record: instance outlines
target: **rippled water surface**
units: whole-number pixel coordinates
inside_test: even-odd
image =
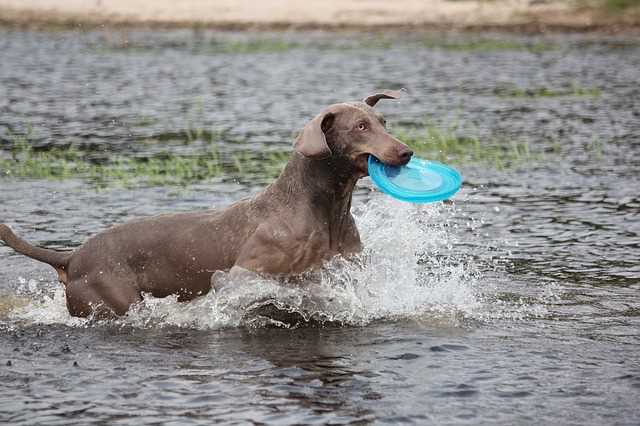
[[[450,160],[465,176],[465,186],[450,205],[417,206],[390,200],[364,179],[355,194],[354,211],[366,249],[359,262],[331,261],[311,282],[293,286],[264,280],[249,281],[183,305],[172,299],[148,299],[123,319],[103,323],[72,318],[66,312],[63,293],[52,269],[0,247],[0,422],[11,424],[210,424],[214,422],[274,424],[638,424],[640,420],[640,91],[640,39],[628,36],[564,35],[526,37],[498,34],[482,36],[502,43],[478,42],[478,35],[329,35],[321,33],[243,34],[190,31],[25,32],[4,30],[0,32],[0,156],[7,160],[19,134],[40,151],[70,144],[103,156],[118,155],[144,157],[162,150],[188,154],[195,144],[183,137],[198,128],[220,136],[219,149],[224,152],[286,150],[303,124],[329,103],[361,98],[379,88],[407,87],[410,94],[400,101],[380,103],[392,131],[428,127],[453,128],[459,136],[478,138],[484,151],[508,150],[516,142],[533,153],[523,158],[470,160],[451,154]],[[113,224],[151,214],[222,206],[260,190],[270,177],[223,175],[186,186],[96,184],[82,176],[50,180],[3,173],[0,177],[0,219],[31,241],[56,248],[71,247]]]

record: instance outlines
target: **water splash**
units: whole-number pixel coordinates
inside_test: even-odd
[[[457,326],[463,318],[489,318],[493,308],[508,316],[511,309],[520,316],[527,309],[502,306],[490,297],[491,287],[484,281],[479,292],[482,275],[473,257],[456,251],[459,234],[456,216],[459,212],[454,205],[437,204],[419,205],[404,203],[380,195],[354,213],[366,250],[355,259],[333,258],[320,270],[294,282],[282,282],[261,278],[236,282],[223,272],[220,279],[228,281],[222,289],[187,303],[179,303],[174,296],[161,299],[147,296],[124,317],[108,323],[138,327],[156,327],[168,325],[203,329],[242,326],[318,324],[331,323],[360,326],[379,320],[438,318]],[[11,316],[19,320],[43,324],[62,323],[73,326],[91,324],[92,320],[71,318],[66,309],[63,290],[59,287],[43,295],[39,284],[26,289],[25,293],[35,296],[26,306],[15,309]]]
[[[71,317],[67,309],[64,288],[58,283],[48,283],[39,282],[33,279],[19,278],[19,284],[13,311],[9,313],[9,317],[22,322],[47,325],[52,324],[65,324],[71,326],[79,326],[87,323],[86,319]]]

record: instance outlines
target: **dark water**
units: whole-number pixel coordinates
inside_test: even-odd
[[[419,43],[420,35],[396,35],[384,44],[361,35],[298,34],[226,34],[188,31],[154,32],[41,33],[1,31],[0,36],[0,146],[6,156],[14,133],[31,132],[32,143],[41,148],[71,143],[99,151],[140,155],[151,149],[139,141],[151,137],[162,139],[171,150],[186,149],[177,134],[200,127],[224,133],[223,149],[271,150],[289,147],[294,133],[328,103],[360,98],[381,87],[408,87],[410,97],[380,105],[393,129],[430,122],[440,126],[458,125],[460,133],[489,141],[520,141],[542,155],[503,170],[488,162],[457,164],[467,181],[453,206],[418,207],[388,200],[364,182],[356,194],[355,209],[370,261],[362,267],[335,263],[326,268],[320,289],[286,289],[265,281],[188,304],[153,299],[121,321],[99,324],[69,318],[53,270],[0,247],[0,421],[10,424],[209,424],[214,422],[276,424],[414,423],[421,424],[636,424],[640,422],[640,198],[640,40],[629,37],[561,35],[533,37],[494,34],[490,36],[533,48],[462,49],[479,36],[450,36],[449,43]],[[1,176],[0,181],[0,218],[30,240],[55,247],[73,246],[110,225],[148,214],[220,206],[259,190],[262,184],[223,178],[187,187],[115,187],[99,190],[82,179],[54,181]],[[281,329],[261,326],[266,322],[254,309],[267,299],[305,314],[335,320],[331,325]],[[502,88],[570,90],[577,87],[598,89],[596,96],[500,97]],[[232,52],[248,37],[285,39],[285,44]]]

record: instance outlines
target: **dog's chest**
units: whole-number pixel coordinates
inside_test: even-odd
[[[307,269],[311,266],[317,265],[337,255],[350,255],[361,251],[362,246],[357,228],[352,223],[348,226],[343,227],[337,232],[336,228],[327,232],[327,229],[314,230],[308,234],[295,239],[297,243],[295,258],[306,265],[303,269]]]

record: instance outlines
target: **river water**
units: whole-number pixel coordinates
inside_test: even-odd
[[[629,36],[577,35],[520,36],[503,34],[387,35],[304,33],[242,34],[201,31],[129,31],[125,30],[37,32],[2,30],[0,34],[0,151],[7,158],[15,134],[29,134],[30,143],[42,150],[72,144],[103,155],[145,156],[158,147],[140,142],[154,137],[173,153],[191,150],[181,136],[193,129],[208,129],[223,135],[219,149],[263,151],[289,149],[294,133],[327,104],[361,98],[380,88],[406,87],[410,93],[402,100],[379,103],[392,130],[425,126],[454,127],[459,134],[478,138],[487,150],[522,143],[537,154],[504,166],[493,161],[451,161],[466,178],[452,205],[417,206],[388,199],[364,179],[354,196],[354,211],[366,249],[358,265],[337,259],[323,268],[319,283],[301,287],[283,286],[268,280],[249,282],[183,305],[172,299],[147,299],[122,320],[101,322],[71,318],[66,311],[63,292],[52,269],[0,247],[0,422],[10,424],[369,424],[639,424],[640,415],[640,39]],[[83,177],[55,180],[6,175],[0,176],[0,220],[31,241],[56,248],[71,247],[110,225],[145,215],[222,206],[258,191],[269,178],[218,177],[184,187],[143,185],[98,187]],[[505,86],[525,89],[504,96]]]

